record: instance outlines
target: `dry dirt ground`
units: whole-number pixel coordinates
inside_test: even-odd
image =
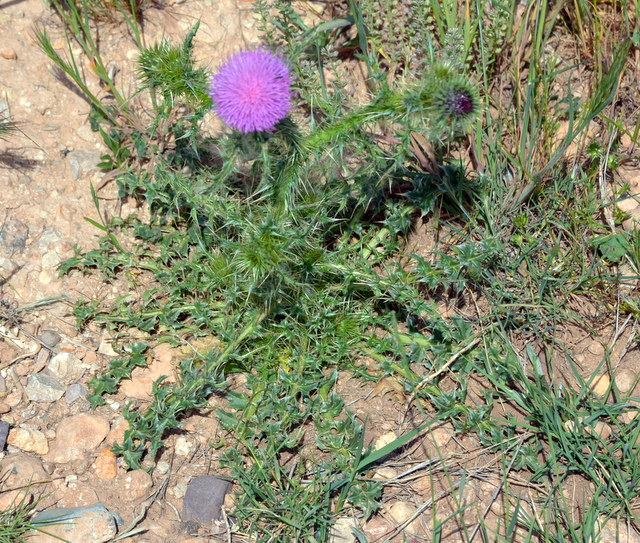
[[[121,516],[127,527],[146,509],[144,520],[138,525],[145,531],[125,540],[137,543],[219,540],[218,536],[192,537],[181,530],[182,502],[190,477],[217,472],[217,451],[208,445],[222,438],[213,414],[203,413],[187,418],[183,430],[168,436],[153,476],[141,470],[127,472],[109,450],[110,443],[121,440],[126,424],[121,414],[124,403],[148,401],[152,379],[171,372],[182,352],[163,345],[153,349],[148,370],[136,370],[135,377],[105,406],[91,412],[82,387],[113,357],[108,338],[97,328],[78,333],[71,311],[74,300],[84,297],[109,301],[125,290],[126,284],[105,284],[96,277],[76,274],[59,278],[55,267],[73,254],[75,243],[87,249],[97,242],[99,231],[83,217],[98,219],[88,184],[100,185],[104,175],[95,168],[103,148],[98,135],[90,130],[87,120],[88,104],[58,80],[48,58],[40,52],[32,37],[35,25],[47,30],[60,52],[66,47],[58,20],[42,0],[0,0],[0,110],[7,110],[23,131],[0,143],[0,311],[0,414],[11,426],[7,448],[0,455],[1,484],[0,509],[7,508],[22,486],[31,481],[33,493],[45,496],[39,507],[70,507],[100,503]],[[444,424],[413,444],[403,454],[376,470],[372,476],[387,482],[382,511],[363,527],[370,540],[428,540],[432,519],[445,519],[451,511],[470,504],[464,523],[473,526],[480,516],[489,525],[500,517],[500,459],[481,449],[473,437],[455,438],[452,428]],[[197,57],[213,68],[233,50],[259,43],[250,4],[232,0],[187,0],[147,10],[146,37],[150,44],[161,37],[179,40],[197,19],[202,22],[194,45]],[[412,429],[414,412],[407,412],[403,388],[389,378],[367,388],[343,374],[338,386],[357,415],[368,422],[367,443],[383,444]],[[583,330],[572,330],[570,339],[582,361],[585,377],[592,372],[613,337],[620,354],[619,368],[635,372],[640,364],[637,352],[624,352],[626,334],[616,338],[614,328],[606,327],[596,339]],[[118,71],[117,82],[124,87],[131,85],[130,70],[137,51],[122,27],[106,24],[101,27],[101,47],[105,57]],[[99,192],[106,213],[119,212],[113,182]],[[446,524],[443,540],[453,541],[461,523],[455,517]],[[463,467],[469,479],[462,489],[454,484]],[[446,459],[435,473],[430,459]],[[401,534],[401,522],[417,517]],[[428,242],[418,237],[417,246]]]

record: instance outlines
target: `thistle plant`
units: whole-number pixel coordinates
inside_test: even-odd
[[[321,367],[350,359],[352,347],[367,344],[365,329],[373,323],[370,304],[376,291],[391,303],[409,303],[409,314],[424,312],[414,289],[398,290],[372,269],[374,249],[394,239],[399,216],[405,232],[415,203],[410,197],[399,207],[383,200],[385,180],[376,173],[380,168],[399,178],[408,178],[406,142],[411,129],[438,135],[448,141],[462,134],[479,112],[477,91],[450,67],[435,65],[416,82],[399,89],[384,88],[369,103],[338,114],[311,128],[296,125],[288,115],[293,107],[292,78],[287,60],[265,49],[240,52],[229,58],[207,83],[202,71],[190,60],[196,25],[178,48],[165,42],[141,50],[138,73],[143,88],[151,92],[158,120],[177,114],[174,102],[182,97],[188,114],[172,123],[177,143],[185,139],[178,131],[188,126],[191,146],[179,146],[148,174],[122,173],[118,179],[121,195],[143,195],[154,216],[150,225],[139,224],[135,218],[119,224],[141,239],[161,244],[175,265],[170,269],[154,260],[152,249],[126,253],[112,234],[106,237],[100,251],[80,254],[63,265],[63,270],[99,267],[108,276],[134,266],[149,270],[166,291],[168,300],[160,304],[152,288],[138,316],[128,303],[121,304],[122,315],[104,320],[116,329],[131,324],[150,334],[173,329],[173,333],[216,334],[229,347],[183,363],[183,384],[170,390],[158,383],[155,404],[146,411],[127,414],[132,426],[119,449],[131,466],[139,466],[146,451],[154,455],[159,449],[163,431],[177,424],[182,413],[202,406],[209,394],[223,387],[225,372],[239,365],[263,364],[262,359],[297,357],[304,375],[310,359]],[[129,355],[112,361],[110,370],[94,381],[93,404],[102,402],[101,394],[113,392],[134,367],[144,363],[145,342],[128,347]],[[197,124],[210,106],[234,132],[209,142],[198,138]],[[341,178],[332,174],[326,158],[337,152],[347,155],[366,152],[368,159]],[[366,130],[376,130],[381,122],[397,129],[400,143],[391,156],[372,142]],[[384,228],[360,222],[365,212],[378,210],[390,216]],[[78,307],[79,322],[102,318],[103,312],[94,304]],[[213,145],[223,166],[214,169],[204,159]],[[299,336],[290,330],[308,334],[304,348],[294,357]],[[350,247],[345,241],[357,232],[363,243]],[[158,137],[159,121],[152,123],[146,137]],[[188,179],[180,173],[185,164],[192,170]],[[308,392],[318,394],[318,382]],[[150,148],[151,141],[135,148]]]

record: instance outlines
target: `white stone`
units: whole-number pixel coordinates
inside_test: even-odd
[[[191,453],[192,447],[191,442],[184,436],[179,436],[177,437],[174,449],[176,455],[181,456],[187,456]]]

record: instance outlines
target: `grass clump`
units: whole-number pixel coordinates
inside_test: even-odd
[[[11,504],[7,508],[0,512],[0,543],[27,543],[29,537],[34,531],[49,535],[54,538],[64,542],[67,541],[49,533],[46,528],[57,523],[58,519],[50,519],[42,521],[33,518],[37,508],[43,497],[35,498],[30,492],[26,490],[18,493]]]
[[[136,199],[150,210],[149,221],[135,215],[91,222],[104,233],[97,248],[77,253],[60,267],[62,272],[98,270],[108,280],[125,276],[137,287],[106,308],[97,301],[80,301],[75,310],[80,327],[97,320],[117,335],[135,328],[137,340],[121,346],[121,354],[92,383],[91,403],[96,407],[146,360],[146,351],[160,341],[180,346],[207,337],[210,347],[182,361],[178,383],[155,382],[150,406],[125,411],[130,428],[116,448],[131,468],[147,466],[161,450],[163,437],[190,411],[207,407],[211,395],[223,395],[228,403],[217,415],[230,436],[220,461],[240,487],[235,514],[241,530],[259,541],[327,541],[335,518],[349,514],[365,521],[378,508],[384,487],[363,475],[436,421],[448,421],[459,436],[473,435],[481,445],[501,457],[500,492],[506,504],[502,521],[490,529],[481,516],[473,527],[465,526],[466,504],[433,528],[440,535],[446,522],[459,522],[469,542],[480,532],[485,540],[590,540],[604,518],[635,518],[638,418],[624,424],[633,401],[612,388],[605,396],[592,393],[592,382],[609,365],[606,358],[587,377],[557,333],[568,325],[589,327],[579,307],[586,300],[637,317],[631,295],[620,302],[620,267],[626,263],[638,275],[638,234],[611,228],[602,196],[602,151],[584,162],[566,160],[567,149],[595,119],[610,128],[606,115],[626,74],[630,34],[621,31],[612,62],[593,74],[591,95],[580,101],[563,82],[561,62],[548,52],[549,41],[562,26],[564,8],[532,0],[520,15],[514,6],[476,1],[462,6],[450,1],[415,3],[430,23],[387,42],[384,17],[397,17],[396,5],[365,2],[339,18],[309,29],[289,4],[276,3],[273,18],[263,2],[256,9],[265,39],[286,61],[295,85],[294,110],[268,131],[204,136],[201,124],[210,108],[209,74],[191,59],[197,24],[177,46],[166,41],[141,49],[138,63],[139,93],[148,95],[151,111],[135,112],[124,95],[108,106],[91,96],[95,124],[110,150],[102,165],[116,170],[119,197]],[[389,377],[400,383],[419,422],[416,429],[377,452],[365,446],[366,425],[349,410],[336,385],[343,370],[366,382]],[[369,96],[360,104],[348,99],[344,80],[328,85],[326,67],[340,73],[342,47],[355,48],[369,75]],[[561,489],[576,475],[595,488],[581,512],[589,522],[577,522]],[[515,471],[540,493],[532,503],[510,489]],[[437,242],[426,253],[412,249],[415,232],[427,225]],[[79,32],[90,53],[98,55],[79,11],[64,21]],[[51,54],[54,61],[76,82],[75,61]],[[230,390],[229,375],[245,373],[244,386]],[[569,129],[559,142],[554,131],[565,121]],[[357,37],[346,42],[341,32],[352,25]],[[42,48],[50,51],[45,33],[38,34]],[[409,52],[426,51],[419,60]]]

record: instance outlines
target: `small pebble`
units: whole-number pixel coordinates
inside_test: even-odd
[[[615,376],[615,382],[619,390],[623,393],[627,393],[631,391],[637,379],[637,374],[633,371],[629,369],[625,369],[618,372]]]
[[[96,475],[99,479],[106,480],[116,479],[117,474],[117,465],[116,458],[113,452],[110,448],[103,448],[95,459],[95,467]]]
[[[49,448],[46,436],[38,430],[31,428],[13,428],[8,435],[8,439],[7,440],[9,444],[21,450],[28,452],[33,452],[44,455],[48,453]]]
[[[8,60],[17,60],[17,54],[15,50],[11,49],[3,49],[1,50],[0,51],[0,56],[5,59]]]
[[[599,376],[593,381],[592,385],[592,389],[594,393],[600,396],[604,396],[609,389],[610,383],[610,379],[607,373]]]
[[[188,456],[191,452],[192,448],[192,444],[187,438],[183,436],[179,436],[176,440],[174,450],[176,455],[181,456]]]
[[[53,331],[49,330],[44,330],[39,337],[40,341],[48,348],[50,349],[56,346],[61,340],[61,336],[57,333]]]
[[[163,475],[167,474],[170,470],[171,467],[169,463],[161,460],[157,462],[156,466],[155,471],[158,475]]]

